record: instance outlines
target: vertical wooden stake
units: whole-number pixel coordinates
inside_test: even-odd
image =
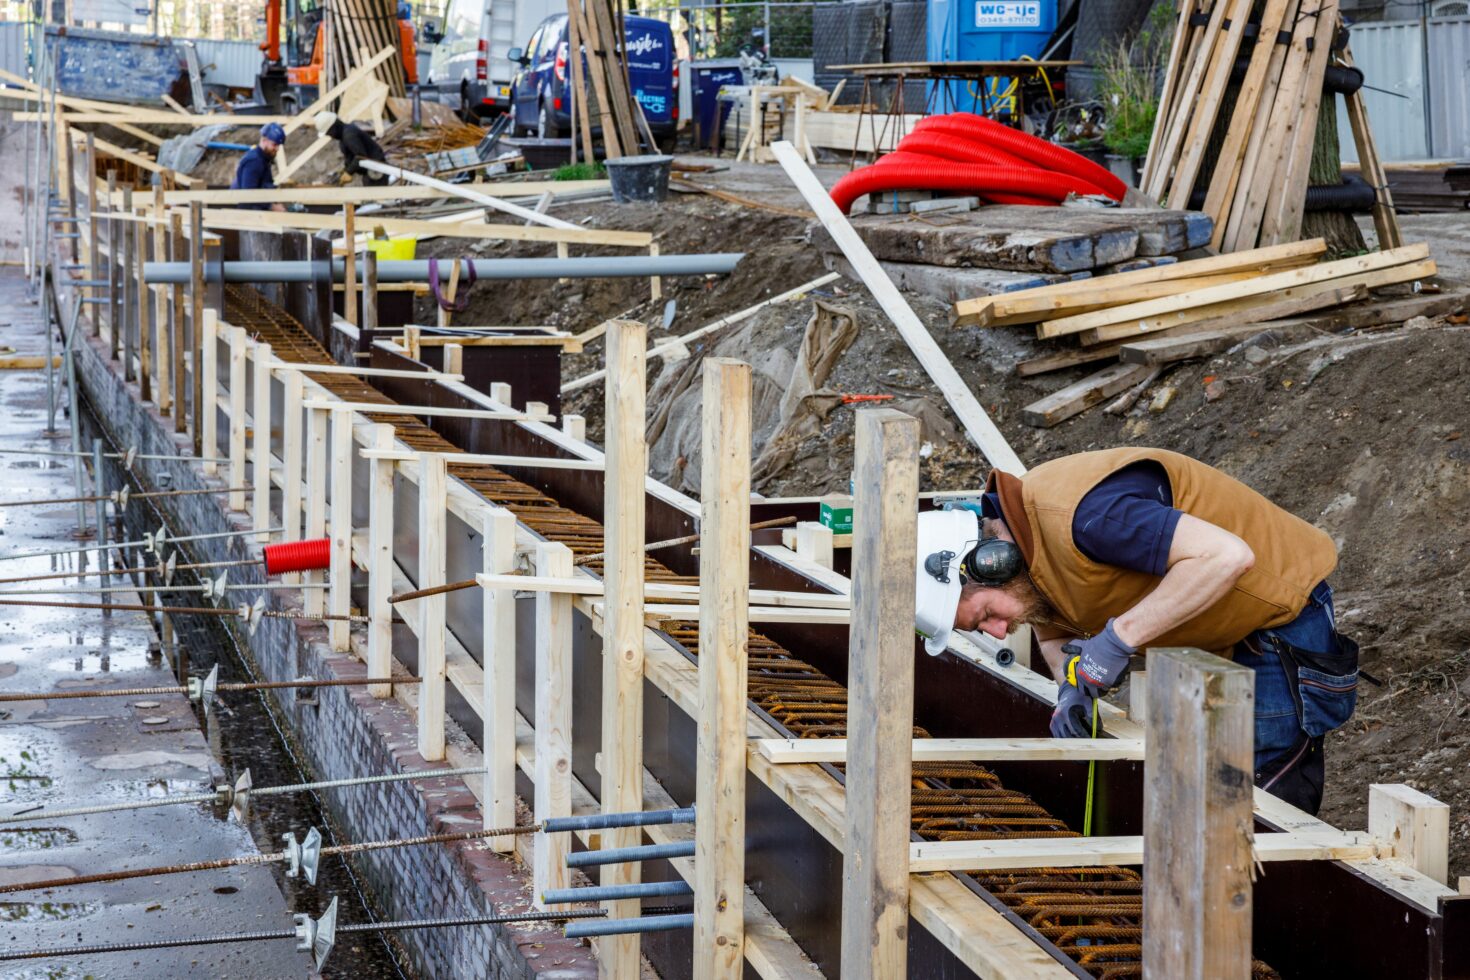
[[[725,358],[707,358],[704,363],[702,430],[699,694],[696,799],[697,803],[693,956],[693,975],[701,980],[743,976],[746,744],[750,543],[751,372],[748,364]]]
[[[1448,884],[1449,806],[1417,790],[1403,784],[1374,784],[1370,786],[1368,830],[1370,834],[1394,845],[1395,857],[1442,884]]]
[[[253,360],[254,364],[252,420],[253,424],[253,512],[258,541],[263,544],[269,541],[271,485],[270,473],[272,452],[271,447],[272,414],[271,407],[271,370],[272,352],[269,344],[262,341],[255,344]]]
[[[605,605],[603,635],[601,804],[605,813],[637,811],[643,808],[642,724],[643,720],[645,488],[647,461],[645,387],[647,327],[638,321],[612,320],[606,332],[608,377],[605,401],[605,438],[604,571]],[[634,935],[607,937],[599,947],[599,973],[606,978],[638,975],[640,940]],[[603,886],[638,882],[640,866],[632,863],[603,866],[600,879]],[[642,839],[636,828],[605,831],[604,847],[634,846]],[[638,916],[638,901],[604,902],[610,918]],[[527,413],[546,407],[528,402]]]
[[[831,529],[817,521],[801,521],[796,524],[795,530],[796,546],[795,550],[799,556],[831,570],[834,566],[834,535]]]
[[[94,134],[87,132],[86,137],[85,164],[86,168],[88,248],[89,252],[87,271],[89,279],[96,280],[104,278],[101,273],[99,211],[97,196],[96,153]],[[99,303],[93,303],[89,312],[93,337],[100,336],[101,315]],[[104,294],[101,287],[89,287],[84,294],[91,298],[99,298]],[[111,203],[110,197],[106,206],[110,211]]]
[[[538,822],[571,814],[572,677],[572,597],[569,593],[538,592],[535,597],[535,742],[534,819]],[[536,834],[533,849],[533,902],[539,908],[547,907],[541,898],[547,890],[570,887],[571,879],[565,860],[570,848],[569,834]],[[559,542],[540,542],[535,553],[537,575],[570,578],[573,573],[572,551]]]
[[[662,297],[662,288],[661,277],[657,276],[650,277],[651,297],[651,301],[659,301]],[[649,248],[649,255],[651,259],[656,258],[660,255],[660,246],[656,243],[650,243]]]
[[[491,399],[502,404],[507,408],[513,408],[513,399],[512,387],[509,383],[503,382],[493,382],[489,387],[489,395]]]
[[[394,558],[393,553],[395,460],[374,459],[369,461],[369,512],[368,516],[369,550],[368,614],[370,618],[368,640],[368,675],[374,677],[390,676],[392,664],[392,620],[394,611],[388,600],[393,591]],[[395,435],[394,425],[378,423],[372,429],[373,449],[386,450],[393,447]],[[369,685],[369,694],[377,699],[391,696],[391,685]]]
[[[358,327],[357,311],[358,305],[356,287],[356,253],[355,204],[347,203],[344,209],[344,234],[343,238],[344,270],[343,316],[346,321]]]
[[[857,413],[854,482],[852,611],[851,615],[842,930],[842,973],[857,980],[900,980],[907,975],[909,894],[908,867],[912,757],[916,529],[920,424],[915,418],[891,409],[871,409]]]
[[[453,304],[456,298],[461,272],[461,264],[460,260],[454,260],[451,265],[448,283],[442,288],[442,294],[446,303]],[[449,310],[445,309],[443,304],[436,304],[437,324],[441,328],[449,326],[451,322],[452,314]]]
[[[1148,688],[1147,671],[1135,670],[1130,673],[1129,678],[1127,714],[1130,720],[1141,726],[1148,726]]]
[[[365,250],[362,257],[363,269],[361,322],[360,326],[361,336],[370,343],[373,335],[378,326],[378,294],[377,255],[370,250]]]
[[[514,591],[506,589],[484,589],[483,594],[483,630],[485,658],[484,701],[482,707],[484,756],[486,769],[482,810],[485,827],[506,827],[515,824],[517,762],[515,754],[516,711],[515,696],[516,672],[516,628]],[[512,512],[495,506],[486,515],[482,529],[484,570],[489,574],[508,574],[514,570],[516,520]],[[514,849],[514,837],[492,838],[491,847],[497,851],[510,854]]]
[[[169,329],[170,343],[169,358],[172,389],[171,398],[175,434],[187,433],[187,396],[185,390],[185,369],[184,365],[185,339],[184,285],[176,282],[170,289],[170,324]],[[186,243],[184,239],[182,214],[174,213],[171,217],[170,235],[172,259],[177,262],[187,261]]]
[[[121,356],[125,383],[133,381],[133,337],[132,324],[136,313],[135,290],[135,259],[134,254],[137,242],[138,222],[125,220],[121,225],[122,257],[119,273],[122,290],[122,304],[117,328],[121,337]],[[123,210],[129,217],[133,215],[131,186],[124,186],[123,191]]]
[[[463,346],[459,344],[449,343],[444,345],[442,349],[443,357],[442,371],[447,374],[463,374]]]
[[[1155,898],[1144,904],[1143,963],[1145,975],[1182,980],[1249,977],[1252,945],[1252,803],[1254,674],[1250,669],[1192,648],[1149,650],[1147,744],[1152,746],[1145,771],[1144,826],[1144,891]]]
[[[320,409],[308,409],[306,416],[306,484],[305,539],[316,540],[326,536],[327,454],[327,411]],[[303,607],[307,616],[321,616],[325,611],[325,597],[321,588],[314,587],[303,590]],[[314,585],[324,582],[323,573],[319,570],[306,572],[306,582]]]
[[[561,419],[562,431],[569,437],[580,442],[586,441],[586,421],[584,416],[577,414],[564,414]]]
[[[418,629],[419,675],[422,679],[419,686],[418,751],[426,761],[443,760],[445,753],[446,610],[446,597],[441,594],[417,600],[421,609]],[[446,570],[447,477],[445,457],[426,453],[419,458],[418,588],[425,589],[445,584]]]
[[[195,390],[196,427],[196,454],[206,457],[203,467],[205,474],[212,475],[218,471],[218,464],[213,461],[219,454],[217,429],[218,411],[217,407],[218,385],[218,318],[214,311],[208,311],[197,321],[200,345],[196,353]]]
[[[227,387],[230,426],[229,435],[230,487],[239,488],[246,486],[246,427],[245,423],[247,390],[245,369],[246,361],[247,331],[242,327],[229,327],[229,369]],[[229,495],[230,510],[245,511],[245,490],[235,489]]]
[[[206,338],[203,326],[205,319],[205,289],[203,267],[203,241],[202,204],[196,201],[190,203],[189,257],[191,272],[189,295],[190,309],[189,321],[194,341],[190,348],[194,362],[193,369],[194,442],[196,455],[217,455],[215,445],[210,438],[214,425],[214,390],[205,380],[207,374],[212,381],[215,350],[212,336]],[[209,410],[204,409],[207,396]]]
[[[117,360],[119,351],[121,283],[119,275],[123,244],[119,241],[122,223],[115,218],[109,218],[107,222],[108,257],[108,326],[110,359]],[[117,171],[110,168],[107,172],[107,210],[110,215],[117,211]]]
[[[302,526],[303,459],[302,450],[302,406],[304,381],[301,371],[289,370],[281,373],[283,387],[282,450],[283,469],[281,514],[282,540],[293,541],[299,538]]]
[[[152,346],[150,341],[153,327],[151,296],[153,290],[145,284],[144,265],[148,261],[151,241],[147,225],[137,222],[135,226],[134,268],[132,273],[135,278],[134,295],[136,302],[136,342],[138,353],[138,377],[141,401],[152,402]],[[146,213],[141,208],[134,213],[139,219]]]
[[[169,363],[170,347],[168,341],[167,301],[170,291],[167,286],[157,285],[149,289],[153,296],[153,340],[154,382],[157,388],[157,403],[161,414],[168,414],[171,402],[171,392],[169,382]],[[164,204],[164,190],[161,184],[156,186],[152,219],[153,238],[152,259],[163,262],[169,258],[168,239],[167,210]]]
[[[549,415],[549,406],[546,402],[528,401],[525,406],[524,411],[530,415],[540,415],[542,416]]]
[[[353,528],[352,477],[354,451],[352,421],[352,412],[347,409],[335,409],[332,413],[330,462],[331,468],[330,502],[331,508],[328,613],[343,617],[350,613],[351,561],[351,541]],[[350,650],[350,624],[345,620],[334,620],[329,623],[329,644],[334,653]]]

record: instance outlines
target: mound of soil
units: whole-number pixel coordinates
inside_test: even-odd
[[[1099,367],[1017,379],[1012,367],[1040,350],[1024,328],[953,329],[944,304],[910,296],[913,308],[1018,452],[1030,466],[1061,454],[1120,445],[1150,445],[1184,452],[1222,469],[1334,535],[1342,560],[1333,578],[1341,627],[1362,643],[1364,669],[1382,684],[1363,683],[1357,715],[1328,740],[1329,787],[1323,818],[1348,829],[1365,827],[1368,783],[1407,782],[1452,805],[1452,875],[1470,871],[1470,620],[1465,613],[1470,586],[1464,516],[1470,506],[1470,329],[1437,320],[1419,328],[1381,331],[1323,347],[1280,346],[1267,334],[1218,357],[1172,367],[1121,417],[1096,408],[1046,431],[1021,424],[1021,407]],[[769,437],[772,403],[781,401],[817,299],[850,311],[858,329],[822,384],[822,395],[882,394],[924,421],[923,489],[948,489],[980,486],[989,469],[899,335],[860,284],[840,279],[815,296],[777,306],[691,345],[691,361],[650,364],[650,418],[659,417],[662,397],[677,398],[677,418],[666,412],[651,452],[657,476],[690,493],[699,491],[690,428],[697,432],[697,360],[710,354],[741,357],[756,368],[758,436]],[[742,250],[747,254],[733,277],[705,281],[665,280],[665,295],[679,304],[671,334],[680,334],[817,277],[824,269],[802,239],[805,222],[704,198],[676,197],[663,207],[592,205],[587,226],[654,230],[663,252]],[[657,343],[664,304],[649,302],[646,280],[604,280],[561,284],[549,281],[481,286],[461,323],[541,323],[580,332],[615,314],[646,320]],[[846,489],[852,465],[855,408],[827,397],[818,428],[785,447],[791,462],[755,487],[767,495],[805,495]],[[600,384],[576,393],[564,408],[587,416],[590,439],[601,441],[603,389]],[[600,342],[564,363],[567,379],[601,366]],[[547,248],[490,244],[475,254],[547,254]],[[464,254],[464,242],[422,242],[421,254]],[[1153,394],[1167,386],[1175,395],[1161,412],[1148,410]]]

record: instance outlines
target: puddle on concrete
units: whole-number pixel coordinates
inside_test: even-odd
[[[42,902],[0,902],[0,922],[23,923],[33,923],[65,920],[82,918],[94,913],[100,906],[96,903]]]
[[[259,693],[223,694],[206,727],[206,736],[219,763],[231,781],[248,766],[256,786],[291,784],[315,778],[301,768],[279,723]],[[201,678],[218,664],[220,683],[257,680],[229,633],[215,617],[173,616],[174,641],[164,656],[157,659],[159,686],[175,683],[173,658],[177,649],[187,651],[187,672]],[[339,897],[339,923],[358,923],[384,917],[369,910],[351,868],[343,858],[323,860],[315,887],[300,879],[286,879],[284,865],[270,866],[290,908],[322,909],[334,895]],[[252,799],[246,825],[261,852],[277,851],[284,834],[291,833],[300,839],[311,826],[321,830],[326,844],[350,842],[338,840],[313,796],[301,793]],[[407,977],[389,944],[377,934],[365,934],[334,949],[323,976],[368,980],[395,980]],[[109,529],[109,540],[137,540],[157,529],[162,517],[144,500],[127,507],[125,527]],[[150,795],[207,791],[211,786],[177,780],[162,780],[163,786],[150,786]],[[189,569],[175,574],[173,584],[198,585],[197,573]],[[197,605],[196,596],[188,593],[173,597],[176,605]],[[138,791],[138,783],[118,786],[118,799]],[[118,487],[121,476],[115,467],[109,477],[109,487]],[[80,658],[93,669],[97,658]],[[224,808],[216,808],[222,819],[227,818]],[[178,534],[191,533],[181,529],[169,528]]]
[[[68,846],[78,842],[80,838],[76,833],[66,828],[34,827],[36,828],[18,828],[0,831],[0,849],[7,851],[32,850],[41,850]]]

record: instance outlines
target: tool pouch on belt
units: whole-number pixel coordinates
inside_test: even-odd
[[[1290,682],[1301,720],[1301,727],[1308,737],[1316,737],[1342,726],[1354,712],[1357,698],[1359,647],[1355,641],[1339,633],[1335,637],[1336,651],[1328,654],[1312,653],[1298,648],[1277,636],[1270,636],[1270,643],[1279,655]]]

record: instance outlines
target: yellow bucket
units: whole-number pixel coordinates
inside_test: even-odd
[[[416,252],[416,239],[411,237],[405,238],[373,239],[367,240],[367,247],[374,253],[380,261],[401,260],[414,260]]]

